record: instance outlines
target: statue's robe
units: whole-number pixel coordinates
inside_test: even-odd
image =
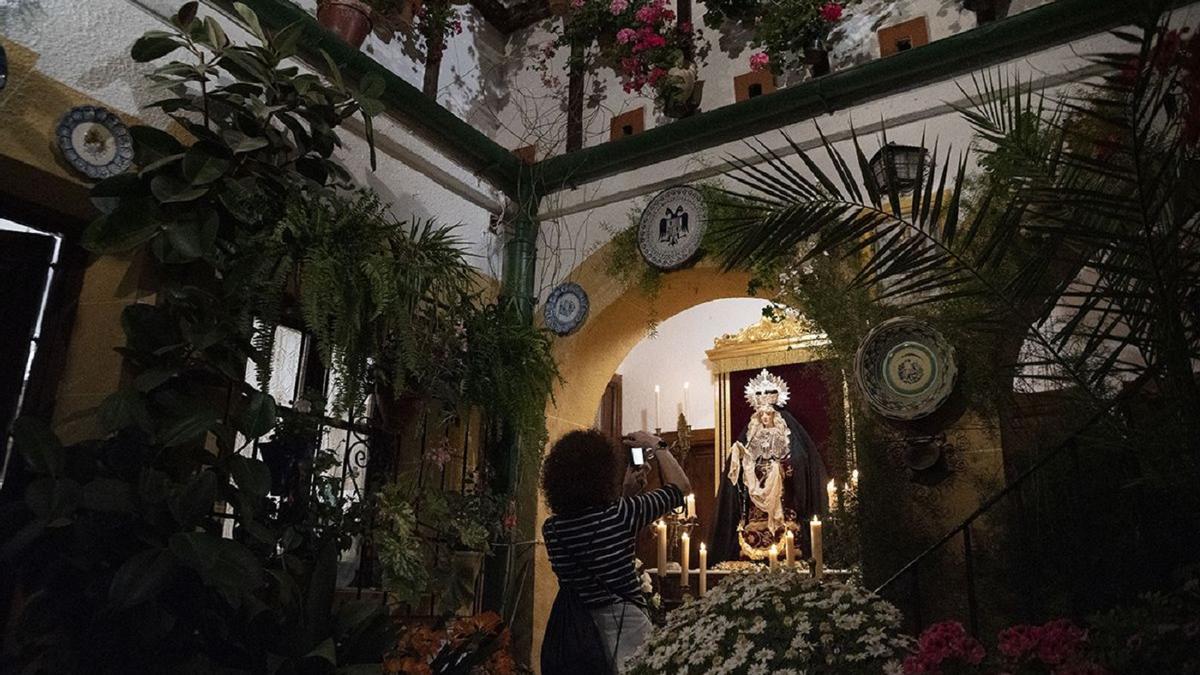
[[[828,515],[826,487],[829,478],[824,462],[811,437],[800,423],[784,407],[775,407],[789,429],[789,450],[784,469],[790,468],[790,475],[785,477],[784,512],[793,512],[799,529],[797,543],[806,552],[809,548],[809,529],[805,524],[815,515],[824,518]],[[729,560],[743,559],[738,536],[739,526],[748,522],[753,506],[740,467],[736,472],[736,481],[729,479],[731,453],[726,448],[723,455],[715,517],[709,539],[709,563],[713,565]],[[747,441],[747,429],[741,432],[738,441],[744,445]]]

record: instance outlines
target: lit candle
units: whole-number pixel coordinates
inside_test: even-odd
[[[688,382],[683,382],[683,415],[687,418],[689,411],[689,407],[688,402],[690,383]]]
[[[810,523],[810,533],[812,545],[813,576],[818,579],[822,578],[823,574],[822,524],[818,517],[815,515]]]
[[[689,585],[690,544],[690,538],[687,532],[681,533],[681,562],[680,585],[682,589],[687,589]]]
[[[698,595],[702,597],[706,594],[707,586],[707,552],[705,543],[701,542],[699,549],[699,586]]]
[[[790,568],[794,563],[794,534],[792,530],[787,530],[784,535],[786,563]]]
[[[686,514],[688,518],[695,518],[696,516],[695,494],[690,494],[685,497],[686,509]]]
[[[836,484],[834,479],[830,479],[827,485],[827,489],[828,507],[830,512],[835,511],[837,502],[837,491]]]
[[[770,547],[768,552],[769,556],[769,568],[772,570],[776,570],[778,566],[778,548],[776,544],[772,544]]]
[[[850,485],[852,490],[856,490],[857,488],[859,477],[859,472],[857,469],[853,469],[850,475]]]
[[[667,559],[667,525],[665,521],[659,520],[656,525],[658,537],[658,558],[657,565],[660,578],[665,575]]]
[[[659,385],[654,385],[655,399],[655,426],[656,430],[661,430],[660,417],[661,412],[660,397],[661,390]]]

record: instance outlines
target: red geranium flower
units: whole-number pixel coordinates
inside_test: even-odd
[[[828,2],[820,8],[820,15],[823,20],[832,23],[838,21],[842,18],[844,10],[843,5],[837,2]]]

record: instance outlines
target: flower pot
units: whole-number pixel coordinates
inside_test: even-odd
[[[366,36],[371,30],[371,8],[360,0],[322,0],[318,6],[317,15],[318,23],[355,48],[361,47]]]
[[[687,93],[669,97],[663,101],[663,114],[673,119],[681,119],[692,115],[699,111],[702,99],[704,80],[697,80]]]
[[[972,11],[976,14],[977,22],[980,25],[996,21],[1007,17],[1011,4],[1011,0],[963,0],[963,7],[968,10]]]
[[[831,65],[828,50],[822,46],[813,46],[805,49],[804,55],[805,55],[804,61],[808,66],[812,77],[819,77],[827,75],[831,72]]]
[[[452,553],[452,567],[456,576],[464,581],[473,591],[463,598],[460,606],[456,608],[456,613],[461,616],[472,615],[475,596],[474,591],[481,571],[484,558],[484,553],[477,551],[456,551]]]

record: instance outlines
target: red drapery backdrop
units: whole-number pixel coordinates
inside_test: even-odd
[[[829,443],[836,422],[842,410],[842,397],[840,379],[826,361],[809,362],[770,367],[767,371],[785,380],[790,390],[790,397],[785,407],[809,433],[817,447],[831,476],[837,475],[832,462],[833,456]],[[730,372],[730,417],[732,438],[737,440],[747,427],[752,411],[744,393],[747,383],[761,372],[762,368]]]

